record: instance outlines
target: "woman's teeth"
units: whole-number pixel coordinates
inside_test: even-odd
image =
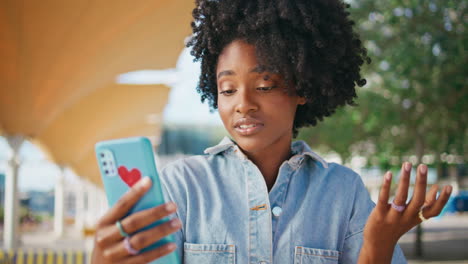
[[[245,129],[257,126],[255,124],[251,124],[249,125],[240,125],[241,130],[242,129]]]

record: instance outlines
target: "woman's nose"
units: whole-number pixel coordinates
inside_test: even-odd
[[[250,92],[245,90],[247,89],[240,89],[236,104],[236,112],[242,114],[246,114],[250,112],[254,112],[258,110],[258,105],[255,98],[253,94],[249,93]]]

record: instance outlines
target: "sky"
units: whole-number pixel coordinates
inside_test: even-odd
[[[124,73],[116,77],[116,83],[151,84],[156,84],[161,83],[166,84],[171,87],[168,104],[166,106],[163,115],[164,123],[169,124],[185,124],[208,125],[215,125],[222,126],[222,123],[217,112],[210,113],[208,103],[200,103],[200,97],[196,91],[196,86],[200,70],[199,63],[194,63],[188,49],[184,49],[179,58],[175,69],[159,70],[144,70],[128,73]],[[57,177],[61,172],[59,168],[54,164],[47,160],[41,150],[29,142],[25,142],[20,149],[20,157],[22,164],[19,173],[18,184],[20,191],[36,190],[43,191],[47,191],[52,190]],[[12,152],[4,137],[0,137],[0,173],[5,173],[7,164],[7,160],[11,157]],[[67,181],[77,181],[77,177],[69,170],[65,170],[64,174]],[[190,109],[189,115],[186,109]]]
[[[171,89],[168,103],[164,111],[164,121],[167,123],[190,124],[199,124],[222,125],[221,121],[217,112],[213,113],[209,113],[209,107],[206,101],[203,105],[200,101],[200,95],[197,93],[196,88],[200,71],[200,64],[193,62],[193,58],[190,54],[188,49],[184,49],[179,58],[175,69],[170,69],[161,71],[153,70],[144,70],[120,75],[116,81],[119,83],[129,83],[146,84],[163,83],[169,85]],[[190,116],[187,112],[186,109],[190,109]]]

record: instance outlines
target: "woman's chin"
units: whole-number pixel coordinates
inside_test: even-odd
[[[241,138],[238,137],[233,139],[237,142],[236,143],[245,154],[255,153],[260,151],[265,148],[265,144],[261,138],[251,137],[248,138],[242,137]]]

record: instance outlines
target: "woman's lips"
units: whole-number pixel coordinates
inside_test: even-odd
[[[244,136],[247,136],[255,134],[259,132],[263,127],[263,125],[261,124],[254,124],[252,125],[244,125],[236,127],[235,128],[236,131],[240,134]]]
[[[236,122],[234,127],[237,132],[241,135],[246,136],[252,135],[258,133],[264,127],[263,123],[259,122],[258,120],[247,118],[244,118],[240,119]]]

